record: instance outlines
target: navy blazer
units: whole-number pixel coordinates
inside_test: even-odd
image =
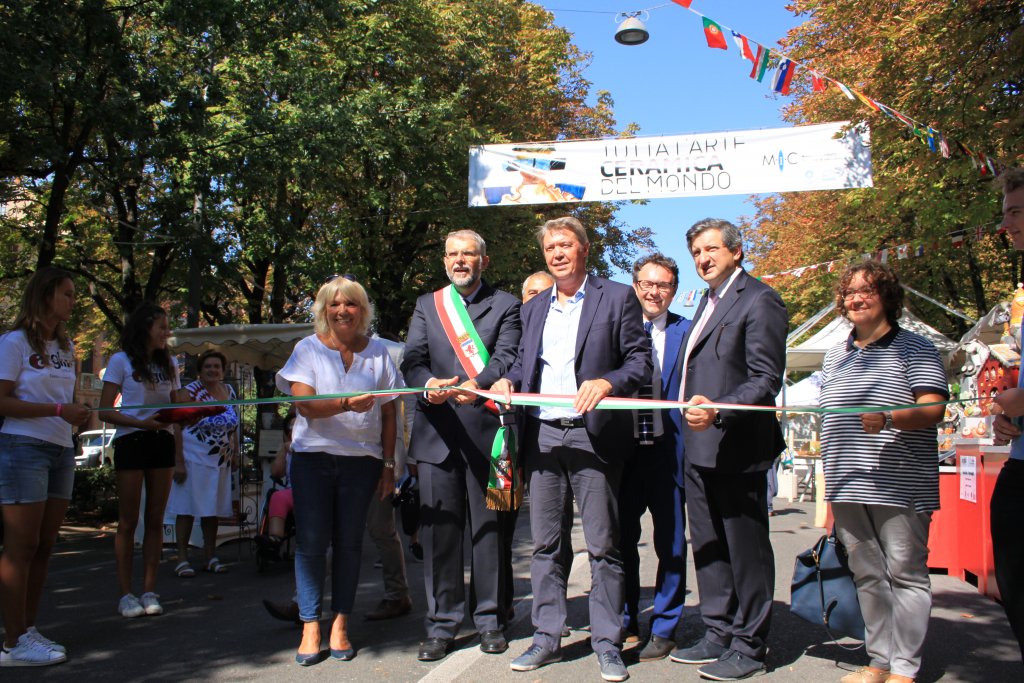
[[[612,396],[629,397],[650,380],[652,368],[650,345],[643,329],[642,310],[632,287],[591,275],[586,279],[585,292],[576,341],[575,370],[577,386],[588,380],[603,378],[612,385]],[[553,290],[549,288],[532,299],[522,307],[523,332],[517,357],[506,376],[518,390],[527,393],[540,392],[540,356],[543,332]],[[587,413],[584,417],[586,428],[594,451],[602,461],[626,458],[634,451],[633,412],[626,410],[607,410],[598,408]]]
[[[691,321],[672,312],[668,312],[666,321],[665,334],[664,357],[662,361],[661,386],[661,397],[666,400],[678,400],[680,388],[680,374],[674,370],[683,352],[685,335],[691,325]],[[682,434],[682,415],[679,409],[662,410],[664,436],[668,447],[674,455],[675,461],[673,469],[673,476],[678,486],[682,487],[684,483],[683,476],[684,442]]]
[[[440,464],[454,451],[468,456],[489,458],[493,439],[499,425],[498,418],[483,407],[483,400],[478,400],[474,405],[456,407],[452,399],[436,406],[419,395],[410,440],[409,456],[411,460]],[[467,311],[490,357],[489,362],[475,379],[485,390],[506,373],[514,358],[520,341],[520,300],[483,282]],[[468,379],[443,328],[431,293],[418,298],[410,325],[401,369],[408,387],[423,387],[430,378],[446,379],[457,375],[462,382]]]
[[[686,367],[682,367],[685,351],[680,351],[676,374],[686,373],[684,401],[695,395],[703,395],[714,402],[774,406],[785,369],[785,343],[788,326],[788,317],[785,305],[775,290],[750,276],[745,271],[740,273],[721,299],[693,345]],[[713,426],[701,432],[695,432],[684,426],[683,431],[687,464],[727,472],[754,472],[767,470],[775,458],[786,446],[775,412],[724,410],[720,412],[721,426]],[[705,294],[695,314],[694,325],[700,318],[709,298]],[[689,331],[683,345],[688,343]]]

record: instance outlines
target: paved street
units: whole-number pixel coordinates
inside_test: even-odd
[[[2,682],[121,680],[469,681],[601,681],[587,638],[587,588],[590,579],[585,554],[577,554],[570,582],[569,621],[573,635],[563,643],[564,661],[530,673],[512,673],[508,663],[530,644],[528,529],[524,513],[517,534],[516,619],[509,633],[512,648],[502,656],[481,654],[471,625],[464,628],[459,649],[441,663],[427,664],[415,660],[416,647],[423,634],[422,565],[407,557],[415,611],[406,617],[384,622],[365,622],[360,615],[375,606],[381,595],[380,572],[372,568],[376,553],[367,541],[356,608],[350,633],[359,655],[352,662],[325,661],[308,669],[297,666],[293,658],[298,642],[298,627],[270,619],[259,601],[264,597],[284,601],[292,592],[291,566],[283,563],[259,575],[247,545],[233,543],[220,547],[220,558],[232,566],[229,575],[200,574],[192,580],[173,577],[172,549],[165,550],[160,589],[165,615],[128,620],[117,615],[111,533],[68,527],[55,558],[39,625],[43,633],[68,647],[69,663],[43,669],[3,669]],[[1007,682],[1024,680],[1024,670],[1001,608],[965,582],[936,574],[933,578],[934,605],[920,682]],[[769,655],[770,680],[782,683],[833,681],[865,662],[863,651],[849,652],[827,642],[823,631],[788,614],[788,595],[794,555],[810,546],[823,531],[812,527],[813,503],[780,503],[771,524],[777,565],[776,600]],[[696,668],[665,661],[639,664],[627,649],[625,656],[633,681],[699,681]],[[677,638],[687,644],[702,633],[691,561],[686,618]],[[648,517],[641,551],[644,600],[649,607],[655,567]],[[584,548],[579,524],[574,528],[574,548]]]

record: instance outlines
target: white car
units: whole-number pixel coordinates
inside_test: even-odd
[[[113,451],[112,442],[115,431],[112,427],[107,429],[85,431],[78,435],[79,451],[75,457],[76,467],[97,467],[101,465],[111,465],[113,461]]]

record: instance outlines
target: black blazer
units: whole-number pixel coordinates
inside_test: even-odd
[[[690,334],[697,325],[707,303],[707,294],[702,299],[680,352],[676,372],[685,372],[684,401],[701,394],[714,402],[774,406],[785,369],[785,343],[788,326],[788,316],[785,305],[776,291],[744,272],[740,273],[719,302],[713,314],[696,340],[684,369],[683,361]],[[697,467],[729,472],[754,472],[767,470],[775,458],[786,446],[775,412],[757,412],[725,409],[720,413],[722,426],[696,432],[683,425],[686,463]]]
[[[412,461],[440,464],[454,451],[468,456],[489,458],[493,439],[499,425],[498,417],[484,408],[482,399],[471,406],[456,407],[451,400],[436,406],[419,395],[410,442],[409,454]],[[467,306],[467,311],[490,357],[489,362],[475,379],[484,390],[505,374],[515,358],[521,335],[520,300],[510,294],[496,290],[484,281],[473,302]],[[430,378],[449,378],[457,375],[462,382],[468,379],[445,333],[430,293],[418,298],[408,332],[404,358],[401,367],[407,387],[423,387]]]

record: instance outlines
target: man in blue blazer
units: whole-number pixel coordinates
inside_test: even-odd
[[[769,538],[766,472],[785,445],[775,411],[686,408],[683,432],[685,447],[684,477],[691,544],[700,597],[701,614],[707,630],[698,644],[671,653],[672,661],[701,665],[700,675],[713,680],[737,680],[763,672],[774,587],[774,556]],[[689,229],[686,239],[698,274],[709,286],[685,339],[678,367],[682,383],[681,396],[694,405],[709,403],[774,406],[774,399],[781,388],[788,321],[785,305],[776,291],[748,275],[740,265],[743,257],[741,231],[729,221],[704,218]]]
[[[674,634],[682,616],[685,597],[686,556],[683,463],[683,445],[680,410],[637,411],[636,451],[625,467],[619,493],[622,555],[625,579],[624,626],[627,637],[640,635],[639,606],[640,589],[638,545],[641,533],[641,518],[646,510],[650,510],[654,526],[654,546],[658,561],[649,640],[638,656],[640,661],[663,659],[675,647]],[[680,376],[673,372],[690,321],[668,310],[678,288],[678,267],[675,260],[656,252],[637,260],[633,267],[633,286],[643,311],[644,327],[650,338],[653,363],[652,384],[641,391],[640,396],[646,398],[678,400]]]
[[[555,286],[531,299],[522,309],[523,332],[517,357],[506,376],[494,383],[492,390],[508,394],[514,391],[574,396],[569,408],[532,408],[527,411],[521,439],[528,489],[533,551],[531,566],[534,636],[532,646],[510,665],[514,671],[528,671],[561,659],[560,640],[566,617],[566,577],[561,556],[561,523],[567,491],[571,490],[577,502],[590,561],[592,580],[590,597],[591,645],[598,657],[603,680],[622,681],[629,677],[621,658],[623,578],[619,538],[617,495],[624,463],[634,449],[632,412],[594,409],[607,395],[630,396],[651,379],[650,347],[643,330],[641,309],[631,287],[589,275],[585,267],[590,243],[581,222],[571,216],[548,221],[538,231],[538,239]]]

